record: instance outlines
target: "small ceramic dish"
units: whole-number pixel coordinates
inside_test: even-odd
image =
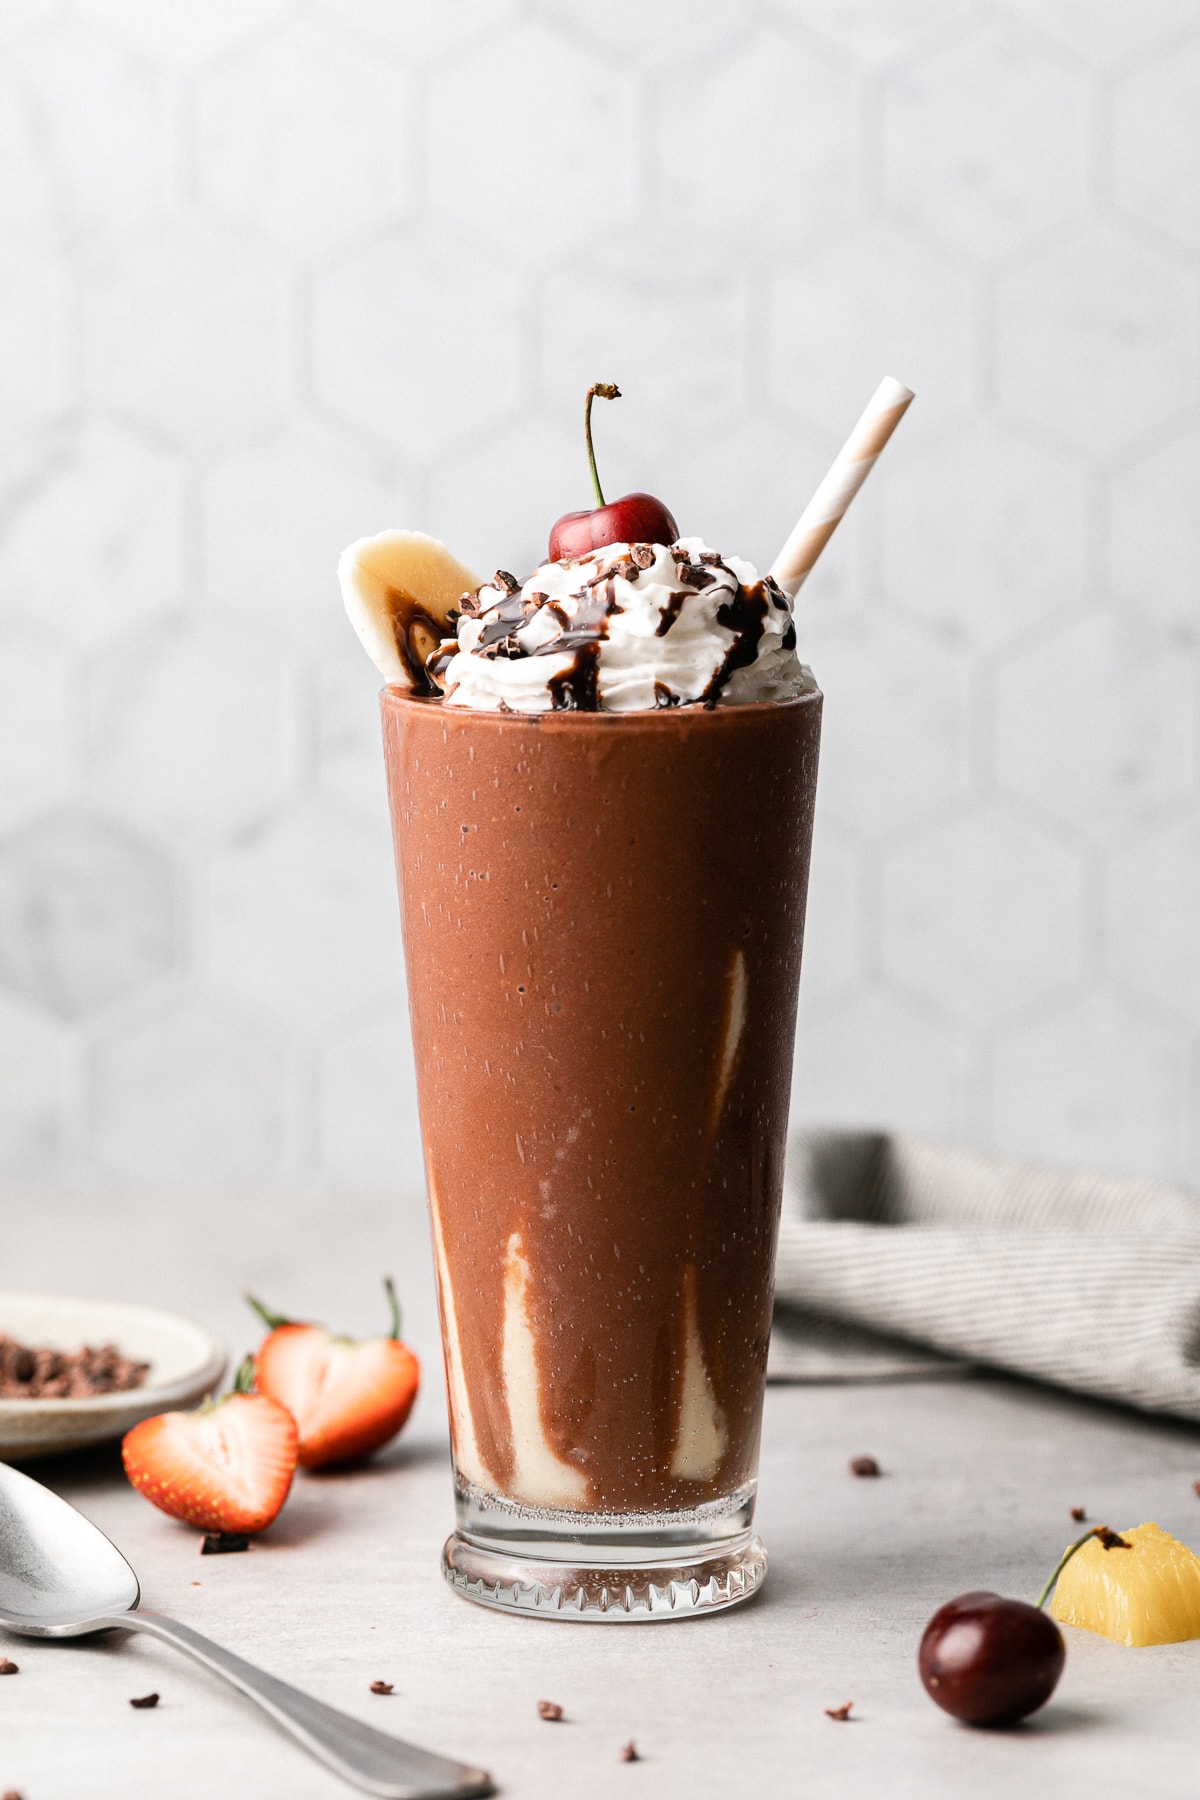
[[[219,1383],[227,1362],[225,1351],[197,1325],[182,1317],[125,1303],[0,1291],[0,1332],[34,1348],[47,1347],[63,1350],[114,1343],[123,1355],[150,1364],[145,1383],[135,1390],[80,1398],[0,1399],[0,1461],[24,1461],[99,1444],[118,1438],[140,1420],[164,1410],[196,1404]]]

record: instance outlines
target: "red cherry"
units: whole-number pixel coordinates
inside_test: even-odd
[[[1055,1622],[1037,1607],[983,1590],[962,1595],[942,1606],[927,1625],[919,1648],[919,1676],[931,1698],[951,1715],[976,1726],[1012,1725],[1044,1705],[1055,1689],[1065,1664],[1065,1642]]]
[[[652,495],[638,492],[606,505],[599,480],[591,432],[591,409],[594,398],[620,399],[620,390],[614,384],[598,383],[589,388],[585,400],[585,437],[588,461],[597,504],[594,510],[569,513],[557,520],[550,534],[548,554],[550,561],[579,559],[610,544],[648,542],[670,546],[678,537],[678,527],[668,509]]]
[[[678,538],[678,527],[665,505],[650,494],[637,492],[592,510],[569,513],[561,517],[551,529],[548,552],[549,560],[578,559],[609,544],[646,542],[671,546]]]

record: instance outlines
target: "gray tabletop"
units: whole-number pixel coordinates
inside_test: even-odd
[[[1031,1598],[1072,1530],[1071,1506],[1120,1528],[1150,1518],[1200,1545],[1200,1433],[997,1378],[850,1387],[772,1388],[767,1401],[759,1522],[773,1561],[764,1595],[744,1608],[705,1620],[626,1628],[511,1619],[468,1605],[441,1585],[437,1553],[450,1522],[450,1492],[430,1275],[420,1208],[413,1193],[404,1202],[304,1197],[176,1201],[64,1197],[48,1213],[43,1202],[6,1256],[5,1284],[146,1299],[191,1311],[240,1349],[255,1337],[238,1308],[238,1288],[253,1282],[275,1302],[363,1331],[371,1329],[376,1266],[385,1259],[404,1280],[411,1335],[428,1365],[423,1401],[404,1439],[367,1469],[332,1477],[300,1476],[280,1522],[245,1555],[200,1559],[197,1535],[158,1514],[127,1487],[112,1451],[40,1465],[41,1476],[83,1508],[124,1550],[142,1578],[145,1600],[367,1720],[492,1769],[503,1793],[532,1800],[759,1794],[864,1796],[1191,1795],[1200,1763],[1200,1643],[1133,1651],[1072,1631],[1061,1690],[1042,1716],[1015,1732],[987,1734],[956,1727],[924,1698],[913,1667],[922,1622],[944,1598],[983,1585]],[[0,1683],[0,1787],[32,1800],[122,1800],[171,1792],[183,1800],[319,1800],[348,1792],[206,1674],[149,1640],[116,1639],[90,1644],[6,1644],[21,1673]],[[852,1478],[847,1459],[871,1453],[885,1470],[879,1481]],[[538,1719],[538,1699],[562,1703],[561,1725]],[[158,1690],[157,1710],[132,1711],[130,1697]],[[855,1707],[844,1725],[824,1712],[849,1700]],[[395,1684],[389,1698],[369,1693],[376,1678]],[[618,1760],[632,1737],[643,1760]]]

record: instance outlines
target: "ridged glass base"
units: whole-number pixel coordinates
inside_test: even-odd
[[[690,1556],[681,1545],[665,1560],[651,1558],[614,1567],[544,1559],[481,1547],[457,1533],[447,1539],[442,1558],[443,1575],[452,1587],[466,1598],[488,1607],[538,1617],[600,1623],[657,1622],[697,1616],[726,1609],[751,1597],[762,1585],[768,1565],[762,1540],[748,1531],[718,1546],[698,1544]]]

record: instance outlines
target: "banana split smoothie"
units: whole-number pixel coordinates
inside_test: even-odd
[[[522,582],[502,570],[482,584],[431,539],[397,531],[350,546],[340,568],[347,609],[387,679],[382,712],[452,1429],[458,1522],[443,1563],[453,1585],[483,1603],[549,1615],[619,1620],[686,1616],[744,1599],[764,1578],[765,1554],[751,1532],[819,744],[822,696],[798,655],[790,599],[746,562],[680,532],[662,504],[637,494],[558,523],[546,562]]]

